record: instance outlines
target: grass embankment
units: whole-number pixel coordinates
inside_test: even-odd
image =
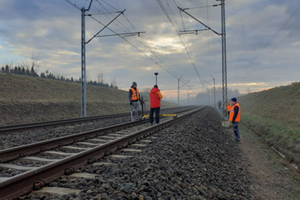
[[[81,85],[76,83],[66,82],[55,80],[36,78],[25,76],[6,74],[0,73],[0,126],[15,124],[36,122],[56,120],[80,117],[81,109]],[[94,116],[118,113],[130,112],[130,107],[128,97],[128,91],[121,90],[96,86],[87,85],[87,116]],[[176,105],[163,101],[162,102],[162,108],[174,107]],[[147,101],[147,110],[149,110],[149,96],[143,96]],[[130,79],[128,82],[131,83]]]
[[[254,132],[259,136],[264,139],[264,140],[269,146],[273,146],[278,149],[282,152],[287,156],[287,160],[291,161],[295,161],[296,163],[300,163],[300,129],[298,128],[289,127],[286,125],[279,123],[278,121],[267,118],[256,116],[258,115],[253,115],[249,113],[243,113],[242,123],[248,128]]]
[[[259,136],[264,139],[267,144],[278,149],[286,155],[288,160],[300,164],[300,83],[293,83],[292,85],[275,88],[265,91],[250,94],[239,98],[242,112],[241,122]]]

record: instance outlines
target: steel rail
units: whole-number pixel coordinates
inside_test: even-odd
[[[70,174],[74,172],[78,168],[94,162],[99,159],[116,151],[120,147],[126,146],[130,143],[134,142],[143,138],[151,134],[164,128],[172,125],[183,119],[184,119],[197,112],[205,108],[206,107],[201,107],[203,108],[198,108],[181,115],[174,119],[170,119],[157,125],[151,126],[148,128],[135,132],[131,134],[88,150],[81,152],[77,154],[43,166],[26,172],[22,174],[14,176],[15,177],[0,182],[0,200],[5,199],[13,199],[18,197],[33,190],[33,188],[38,189],[42,188],[43,185],[65,174]]]
[[[143,120],[141,121],[123,123],[103,128],[95,129],[96,130],[87,131],[70,135],[65,136],[33,143],[31,144],[25,145],[9,148],[2,150],[0,150],[0,163],[5,162],[30,155],[41,152],[61,146],[69,144],[83,140],[92,137],[100,136],[101,135],[115,130],[119,130],[136,125],[143,123],[147,123],[149,121],[147,120]],[[183,112],[188,110],[183,110],[185,111],[180,111]],[[179,111],[176,113],[180,113]]]
[[[61,120],[44,122],[32,123],[15,125],[7,126],[0,127],[0,134],[5,133],[17,131],[22,131],[35,129],[42,128],[60,126],[68,125],[76,123],[82,123],[90,121],[113,118],[121,117],[130,116],[129,112],[125,113],[121,113],[108,115],[104,115],[91,117],[81,118],[77,118]],[[183,109],[184,108],[188,109],[192,109],[196,107],[194,106],[185,107],[187,106],[183,107],[179,107],[179,109]],[[161,110],[163,112],[165,111],[177,109],[178,108],[170,108]]]
[[[142,121],[138,121],[134,122],[124,123],[103,128],[93,130],[70,135],[57,138],[43,141],[30,144],[6,149],[0,151],[0,163],[1,163],[24,157],[51,149],[69,144],[93,137],[99,136],[105,133],[106,133],[117,130],[121,130],[125,128],[134,126],[135,125],[148,122],[149,121],[143,120]]]

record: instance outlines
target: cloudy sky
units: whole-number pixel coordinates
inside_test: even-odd
[[[168,100],[176,99],[178,78],[181,78],[180,86],[186,82],[194,94],[211,87],[209,84],[213,84],[212,77],[215,77],[216,85],[220,87],[222,82],[221,53],[221,37],[209,31],[200,31],[196,34],[186,34],[179,36],[177,31],[203,29],[203,26],[184,13],[180,12],[177,7],[190,8],[186,11],[216,31],[221,33],[221,23],[220,6],[216,7],[210,6],[220,2],[213,0],[94,0],[91,9],[87,13],[93,16],[86,16],[86,42],[90,39],[122,10],[127,10],[121,15],[103,31],[99,35],[109,35],[141,31],[140,37],[136,36],[124,37],[115,36],[103,37],[96,37],[86,45],[87,75],[89,80],[97,80],[97,73],[103,73],[105,81],[109,83],[115,78],[118,86],[124,90],[128,90],[134,80],[140,89],[151,88],[155,82],[154,72],[158,72],[158,85]],[[299,65],[300,59],[300,21],[300,0],[226,0],[226,12],[228,87],[244,93],[262,90],[272,87],[289,84],[299,80],[300,69]],[[33,55],[39,58],[39,73],[48,70],[55,74],[78,78],[81,73],[81,11],[75,7],[88,7],[90,0],[28,0],[0,0],[0,65],[10,64],[17,65],[29,60]],[[185,98],[188,87],[182,86],[181,93]],[[197,75],[198,71],[201,81]]]

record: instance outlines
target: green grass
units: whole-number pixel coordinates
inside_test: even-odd
[[[56,80],[44,79],[18,75],[0,73],[0,126],[27,123],[56,120],[80,117],[81,107],[81,85],[77,83],[73,83]],[[131,80],[129,79],[128,87],[124,90],[95,86],[87,85],[87,117],[127,112],[130,113],[130,107],[128,97],[128,92]],[[176,107],[176,105],[162,100],[161,105],[162,109],[172,107]],[[144,95],[144,100],[147,100],[146,105],[147,111],[149,111],[149,94]]]
[[[280,181],[282,182],[282,186],[278,185],[275,185],[275,190],[281,194],[284,194],[285,199],[296,200],[300,200],[300,187],[298,187],[300,180],[299,175],[296,171],[286,170],[291,167],[288,163],[283,160],[275,153],[267,153],[266,158],[272,165],[279,175]],[[266,126],[266,122],[268,126],[269,126],[267,130],[271,131],[277,127],[279,128],[277,134],[285,134],[285,126],[273,120],[264,118],[259,118],[259,117],[243,113],[243,121],[240,126],[240,130],[242,135],[246,137],[250,141],[256,145],[261,151],[266,152],[272,151],[270,149],[264,141],[266,137],[257,137],[258,134],[253,133],[258,129],[259,126]],[[291,128],[292,132],[294,133],[298,132],[298,138],[299,136],[299,130]],[[272,139],[272,134],[267,134],[269,139]],[[255,127],[251,127],[252,124]],[[291,137],[293,139],[293,133]],[[284,138],[288,136],[284,135]],[[274,127],[272,128],[272,124]],[[289,140],[289,138],[286,139]]]
[[[268,145],[273,146],[291,154],[300,154],[300,128],[291,127],[286,124],[281,123],[276,120],[264,117],[262,117],[248,113],[244,113],[240,121],[248,128],[264,139],[264,140]]]

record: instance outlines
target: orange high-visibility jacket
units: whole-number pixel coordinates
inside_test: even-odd
[[[139,100],[139,90],[136,88],[137,89],[131,88],[132,94],[131,99],[132,101]]]
[[[235,119],[235,122],[240,122],[240,110],[241,110],[239,105],[240,104],[236,103],[232,105],[230,112],[229,121],[233,122],[232,121],[235,113],[234,112],[234,108],[237,106],[239,109],[238,113]]]
[[[227,108],[228,113],[231,109],[231,106],[228,104],[226,110]]]

